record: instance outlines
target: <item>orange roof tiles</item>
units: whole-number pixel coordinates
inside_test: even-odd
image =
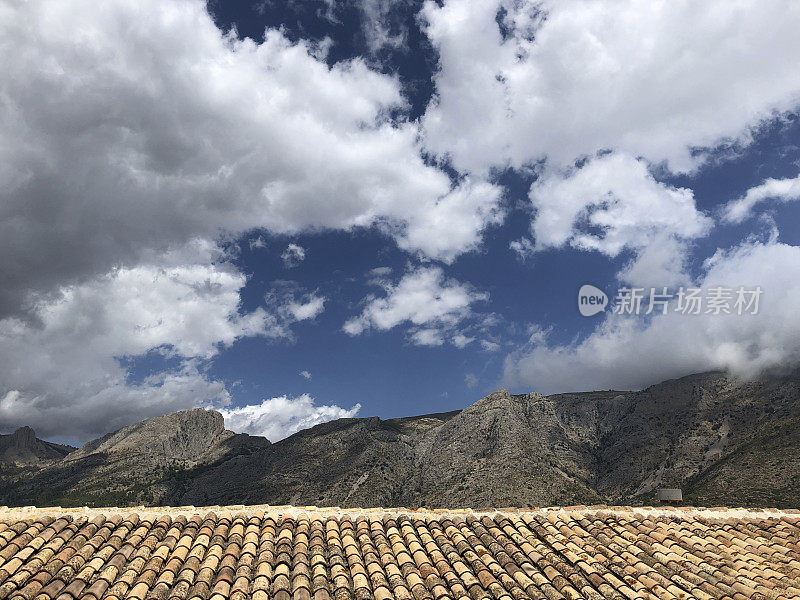
[[[32,600],[224,600],[443,600],[448,599],[481,600],[689,600],[783,600],[800,597],[800,513],[793,511],[749,511],[742,509],[671,509],[587,507],[490,511],[444,511],[236,506],[207,508],[73,509],[0,509],[0,598]]]

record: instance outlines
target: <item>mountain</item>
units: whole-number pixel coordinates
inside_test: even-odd
[[[10,435],[0,435],[0,464],[7,465],[34,465],[59,460],[76,449],[72,447],[56,444],[41,440],[37,438],[33,429],[26,426],[18,429]]]
[[[159,417],[121,429],[43,466],[29,467],[24,477],[15,471],[0,478],[0,501],[9,504],[156,504],[197,505],[253,503],[358,506],[456,507],[527,506],[584,503],[652,504],[656,487],[680,487],[686,502],[701,505],[743,505],[796,506],[800,491],[800,372],[743,382],[721,373],[703,373],[661,383],[638,392],[606,391],[554,395],[493,393],[461,411],[395,419],[364,418],[342,419],[313,427],[273,444],[265,439],[226,431],[220,414],[200,409]]]
[[[86,504],[111,506],[155,502],[171,489],[169,482],[175,475],[225,459],[270,446],[268,439],[225,431],[222,415],[215,411],[193,409],[151,419],[131,425],[92,441],[65,456],[59,461],[49,463],[37,470],[0,476],[0,498],[5,504],[66,505]]]

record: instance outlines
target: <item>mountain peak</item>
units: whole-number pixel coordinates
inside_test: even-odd
[[[194,460],[203,455],[213,443],[218,442],[221,436],[234,434],[225,431],[223,417],[218,411],[197,408],[155,417],[125,427],[86,444],[69,458],[76,459],[95,453],[132,452],[142,454],[162,455],[168,459]]]
[[[16,464],[31,464],[60,459],[71,450],[71,448],[43,441],[37,438],[34,430],[28,426],[22,426],[10,434],[0,436],[0,462]]]
[[[686,501],[708,505],[728,503],[789,506],[796,504],[800,440],[800,378],[785,376],[738,382],[720,374],[698,374],[632,392],[606,390],[545,396],[497,390],[461,411],[382,421],[378,417],[341,420],[317,426],[271,444],[264,438],[225,431],[221,414],[201,408],[157,417],[118,430],[38,470],[8,470],[10,485],[0,486],[0,503],[37,504],[53,500],[49,490],[64,490],[59,503],[92,501],[107,504],[304,504],[354,506],[402,506],[473,507],[648,502],[656,488],[680,488]],[[33,430],[25,429],[0,438],[5,447],[29,442]]]
[[[520,395],[512,394],[506,389],[501,389],[482,398],[471,405],[464,410],[467,414],[477,412],[495,409],[501,409],[524,408],[529,402],[544,399],[544,396],[536,392]]]
[[[29,446],[35,442],[36,438],[35,432],[30,426],[21,426],[9,436],[9,440],[14,440],[17,445],[24,446]]]

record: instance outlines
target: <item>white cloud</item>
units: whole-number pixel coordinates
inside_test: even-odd
[[[410,339],[413,344],[421,346],[442,346],[444,343],[443,333],[439,330],[432,328],[424,328],[411,332]]]
[[[265,248],[266,246],[266,242],[263,236],[258,236],[257,238],[250,240],[249,245],[250,250]]]
[[[482,348],[486,351],[490,352],[494,352],[500,349],[500,344],[496,342],[488,340],[481,340],[480,344]]]
[[[670,286],[687,282],[686,263],[691,240],[707,235],[713,225],[712,220],[696,208],[693,192],[686,188],[677,188],[655,180],[644,161],[622,154],[610,153],[590,160],[579,167],[560,173],[547,172],[532,184],[529,195],[536,212],[531,227],[533,242],[524,239],[510,246],[524,258],[542,249],[568,247],[599,252],[614,258],[625,250],[633,252],[634,257],[619,273],[620,280],[642,286]]]
[[[267,296],[266,307],[241,315],[240,294],[245,281],[214,243],[260,228],[273,233],[378,225],[405,250],[447,262],[479,246],[484,229],[502,220],[501,189],[485,180],[491,168],[545,163],[530,195],[537,211],[533,228],[536,248],[574,246],[616,256],[625,248],[637,255],[619,276],[625,281],[666,285],[686,279],[684,261],[690,241],[708,232],[709,220],[696,210],[691,191],[656,182],[646,168],[664,162],[671,170],[695,169],[704,159],[702,148],[724,141],[747,142],[750,127],[800,103],[800,5],[790,0],[651,3],[565,0],[426,3],[422,16],[441,58],[435,98],[420,124],[391,116],[406,109],[398,77],[371,70],[362,59],[327,65],[327,43],[291,42],[279,30],[267,30],[263,44],[219,32],[202,0],[106,2],[39,0],[0,7],[0,98],[0,274],[0,423],[7,427],[31,423],[42,433],[85,438],[145,417],[204,403],[229,403],[228,389],[203,370],[219,349],[249,335],[291,340],[291,323],[317,318],[327,299],[297,291]],[[511,374],[558,383],[604,380],[619,363],[619,381],[700,365],[766,365],[795,354],[789,308],[755,327],[731,320],[654,320],[651,325],[610,320],[581,346],[547,347],[543,333],[534,338],[541,365],[520,354],[507,366]],[[343,326],[348,334],[406,326],[411,343],[463,347],[481,336],[467,326],[474,306],[489,296],[445,277],[440,268],[420,267],[391,282],[388,271],[374,272],[384,290]],[[764,272],[779,293],[794,293],[796,249],[773,242],[740,247],[709,264],[706,280],[730,264],[759,276],[754,259],[779,261]],[[234,413],[264,429],[270,414],[283,414],[279,431],[345,409],[316,405],[304,396]],[[765,198],[793,199],[796,180],[768,180],[729,205],[729,218],[740,220]],[[156,351],[176,362],[135,384],[119,360]],[[422,157],[422,149],[448,159],[458,171],[457,183]],[[363,0],[379,24],[385,25],[389,8],[383,0]],[[554,357],[568,365],[588,364],[585,379],[572,378]],[[535,246],[525,238],[510,247],[523,256]],[[649,353],[659,359],[648,372],[640,363]],[[290,243],[292,260],[303,259],[304,249]],[[613,364],[593,356],[598,347],[613,357]],[[495,21],[502,6],[506,40]],[[641,349],[642,355],[625,359],[626,348]],[[787,268],[786,282],[769,270]],[[392,42],[379,30],[376,44]]]
[[[418,124],[388,116],[405,105],[398,78],[373,71],[360,59],[326,65],[323,47],[304,42],[291,43],[279,30],[267,30],[263,43],[224,34],[216,27],[202,0],[107,2],[45,0],[4,4],[0,28],[5,50],[0,55],[0,186],[5,191],[0,213],[0,269],[6,278],[0,294],[0,315],[18,312],[30,290],[45,292],[108,272],[114,265],[136,266],[145,254],[157,254],[196,238],[214,240],[221,234],[235,235],[258,228],[284,233],[313,229],[383,225],[406,249],[448,259],[474,246],[485,223],[494,219],[493,205],[499,191],[479,181],[453,188],[446,172],[426,164],[420,153]],[[434,215],[449,216],[457,205],[456,236],[446,236],[447,226]]]
[[[299,371],[299,375],[303,377],[304,379],[308,380],[312,379],[312,375],[309,371],[305,370]]]
[[[265,304],[269,312],[277,316],[284,325],[302,321],[313,320],[323,312],[326,300],[325,296],[320,296],[316,292],[305,293],[297,283],[293,281],[278,280],[273,283],[272,287],[265,297]],[[288,340],[293,338],[287,328],[287,334],[283,337]]]
[[[370,270],[369,273],[372,276],[376,278],[382,278],[386,277],[392,273],[392,268],[387,266],[383,266],[381,267],[377,267]]]
[[[407,36],[407,30],[405,26],[399,26],[392,27],[392,11],[395,7],[403,5],[408,0],[358,0],[356,3],[362,11],[363,17],[362,29],[368,48],[373,54],[387,47],[392,48],[399,48],[404,44]]]
[[[119,268],[82,284],[62,287],[57,294],[40,297],[32,310],[33,321],[10,317],[0,320],[0,426],[5,429],[28,424],[44,435],[83,440],[148,417],[209,402],[220,406],[231,400],[224,384],[202,373],[205,361],[241,337],[258,335],[276,339],[290,337],[291,318],[259,308],[249,313],[240,313],[240,292],[247,278],[224,262],[213,265],[180,261],[172,265],[142,265],[132,268]],[[154,352],[177,364],[158,369],[142,381],[131,383],[127,369],[119,360]]]
[[[385,293],[384,297],[370,296],[361,314],[346,321],[342,329],[351,336],[358,335],[371,328],[379,330],[389,330],[401,325],[412,326],[411,342],[421,345],[442,345],[445,333],[451,337],[460,334],[452,329],[472,314],[471,305],[488,300],[488,294],[476,291],[470,286],[445,277],[441,267],[419,267],[408,272],[396,284],[384,279],[381,283]],[[458,337],[459,343],[464,342],[463,337]]]
[[[310,295],[307,300],[299,302],[293,302],[289,304],[288,309],[295,320],[300,321],[313,319],[323,312],[324,308],[325,298],[314,295]]]
[[[465,383],[468,388],[474,388],[478,383],[478,379],[476,375],[471,373],[467,373],[465,376]]]
[[[503,220],[504,214],[499,205],[501,195],[499,187],[482,181],[476,183],[466,178],[454,191],[438,200],[436,204],[423,211],[416,212],[405,220],[403,225],[395,235],[401,248],[411,251],[419,251],[424,255],[436,257],[445,262],[451,262],[460,253],[477,247],[481,240],[481,234],[486,226],[498,224]]]
[[[526,332],[528,335],[528,343],[532,345],[538,345],[544,343],[550,333],[552,333],[553,328],[552,326],[545,328],[538,324],[533,323],[527,325]]]
[[[306,394],[296,397],[281,396],[264,400],[261,404],[241,407],[222,409],[226,428],[236,432],[263,436],[274,442],[282,439],[299,431],[334,419],[355,417],[361,408],[360,404],[355,404],[351,409],[345,409],[335,405],[317,405],[312,397]]]
[[[246,313],[241,310],[241,292],[248,278],[223,259],[217,247],[198,242],[177,251],[154,257],[155,262],[120,268],[80,284],[62,287],[56,294],[38,296],[29,321],[16,317],[0,318],[0,429],[6,430],[23,425],[33,426],[41,435],[84,440],[148,417],[202,405],[225,406],[232,400],[225,384],[206,375],[208,361],[240,338],[258,336],[273,340],[293,341],[292,323],[314,318],[322,311],[325,299],[314,294],[302,294],[296,285],[283,281],[266,299],[265,306]],[[152,374],[139,381],[132,379],[126,361],[149,355],[156,366],[148,368]]]
[[[478,175],[509,167],[537,172],[529,194],[534,213],[530,237],[512,241],[508,247],[524,260],[541,249],[570,247],[595,251],[614,258],[624,251],[635,256],[619,273],[620,280],[650,286],[675,285],[687,281],[686,264],[692,241],[708,234],[713,222],[696,208],[692,191],[657,181],[650,172],[693,172],[722,147],[739,149],[749,143],[756,128],[800,107],[800,63],[789,58],[800,54],[800,5],[790,0],[774,2],[712,0],[704,3],[591,0],[455,0],[427,1],[421,13],[424,30],[439,53],[439,70],[435,75],[435,96],[422,119],[423,145],[435,155],[447,158],[455,169]],[[745,214],[766,195],[795,196],[795,182],[767,182],[730,208]]]
[[[532,224],[532,232],[537,250],[568,245],[581,249],[598,251],[613,257],[625,249],[640,249],[652,244],[654,234],[687,239],[705,235],[711,227],[711,220],[696,209],[692,191],[685,188],[676,188],[656,181],[649,172],[646,164],[627,155],[609,154],[593,159],[583,166],[563,174],[546,174],[533,184],[530,191],[530,198],[537,212]]]
[[[687,272],[687,263],[689,255],[689,243],[685,240],[661,232],[653,234],[648,245],[638,249],[636,255],[618,274],[618,279],[628,285],[648,288],[673,287],[690,283],[690,278]]]
[[[704,160],[703,152],[694,151],[733,140],[747,143],[752,127],[782,111],[795,110],[800,102],[800,63],[793,58],[800,55],[800,5],[793,0],[762,2],[758,0],[653,3],[636,0],[449,0],[442,4],[429,0],[420,13],[430,39],[439,52],[440,71],[435,75],[436,101],[429,106],[423,119],[425,146],[435,153],[451,157],[455,168],[481,174],[493,166],[522,166],[546,159],[555,168],[569,166],[577,159],[604,150],[620,151],[656,163],[667,161],[671,170],[693,169]]]
[[[514,240],[509,243],[509,249],[516,253],[519,259],[524,261],[534,254],[536,250],[533,242],[529,239],[524,237],[517,240]]]
[[[785,202],[800,200],[800,175],[794,178],[779,179],[769,178],[759,185],[748,189],[743,196],[728,203],[723,210],[725,220],[735,223],[739,223],[751,216],[756,205],[770,199]]]
[[[285,268],[292,268],[296,267],[305,259],[306,253],[305,249],[301,246],[293,243],[290,243],[281,255]]]
[[[744,377],[754,376],[763,370],[800,361],[800,338],[796,335],[800,321],[800,248],[770,240],[765,242],[749,241],[727,251],[720,251],[706,263],[703,275],[696,283],[705,290],[719,286],[752,289],[760,285],[763,291],[758,315],[685,315],[674,312],[647,320],[625,315],[608,315],[591,335],[576,344],[550,345],[540,335],[528,347],[508,357],[505,366],[505,377],[509,384],[522,383],[545,393],[594,389],[624,389],[639,388],[665,379],[703,370],[726,369]]]
[[[461,333],[457,333],[453,336],[452,341],[453,345],[460,349],[465,347],[475,340],[475,338],[465,335]]]
[[[83,442],[143,419],[195,407],[205,403],[220,406],[230,402],[230,396],[223,382],[209,379],[190,361],[180,368],[156,373],[139,384],[126,384],[124,371],[109,363],[104,357],[100,357],[100,363],[93,369],[79,372],[86,377],[82,382],[77,381],[79,373],[57,377],[61,382],[66,380],[70,387],[56,388],[55,383],[45,382],[20,390],[12,388],[0,393],[0,425],[5,432],[23,425],[32,425],[38,436],[55,441]],[[66,369],[75,366],[71,360],[59,361]],[[53,364],[44,364],[41,371],[52,369]],[[29,373],[37,367],[27,366]],[[29,357],[33,361],[40,357],[34,355]]]

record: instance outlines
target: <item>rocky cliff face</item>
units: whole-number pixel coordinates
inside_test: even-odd
[[[796,505],[800,486],[800,466],[797,434],[800,418],[800,377],[796,373],[789,376],[768,378],[746,383],[739,382],[720,374],[700,374],[662,383],[629,396],[630,402],[625,415],[601,438],[596,489],[605,496],[622,499],[647,495],[656,487],[681,487],[688,502],[699,504],[723,504]]]
[[[210,449],[217,447],[235,434],[224,429],[224,421],[222,415],[214,411],[199,408],[153,418],[124,428],[88,443],[71,455],[68,459],[74,461],[81,460],[92,454],[133,453],[147,456],[161,464],[186,463],[195,463],[204,461]]]
[[[573,430],[560,421],[552,402],[538,394],[513,395],[501,390],[475,403],[431,433],[421,453],[415,481],[419,499],[411,504],[422,503],[434,506],[448,505],[509,506],[568,503],[580,497],[599,502],[599,496],[591,489],[591,470],[586,467],[591,458],[586,448],[574,441]]]
[[[222,415],[215,411],[194,409],[151,419],[126,427],[90,442],[56,462],[46,465],[38,470],[0,477],[0,494],[6,504],[67,505],[117,505],[157,503],[173,487],[175,478],[203,467],[269,446],[269,441],[225,430]]]
[[[742,383],[716,372],[665,382],[639,392],[605,391],[544,397],[538,394],[513,395],[503,390],[487,396],[460,412],[396,420],[352,419],[318,426],[276,443],[264,451],[223,462],[173,489],[167,500],[176,503],[259,502],[365,506],[516,506],[584,503],[652,503],[657,487],[681,487],[689,503],[794,506],[800,490],[800,378],[797,374]]]
[[[21,427],[11,434],[5,435],[0,435],[0,464],[13,465],[39,465],[54,461],[59,460],[75,449],[71,447],[55,444],[38,439],[33,429],[29,427]]]
[[[716,372],[661,383],[640,392],[606,391],[545,396],[537,394],[512,395],[503,389],[458,412],[399,419],[344,419],[320,425],[271,445],[266,439],[226,432],[220,414],[199,409],[152,419],[109,434],[44,467],[31,468],[23,478],[4,475],[0,483],[0,502],[14,504],[195,504],[252,503],[369,506],[487,507],[591,503],[652,503],[656,487],[682,487],[687,502],[703,504],[794,506],[800,496],[800,374],[742,383]]]

